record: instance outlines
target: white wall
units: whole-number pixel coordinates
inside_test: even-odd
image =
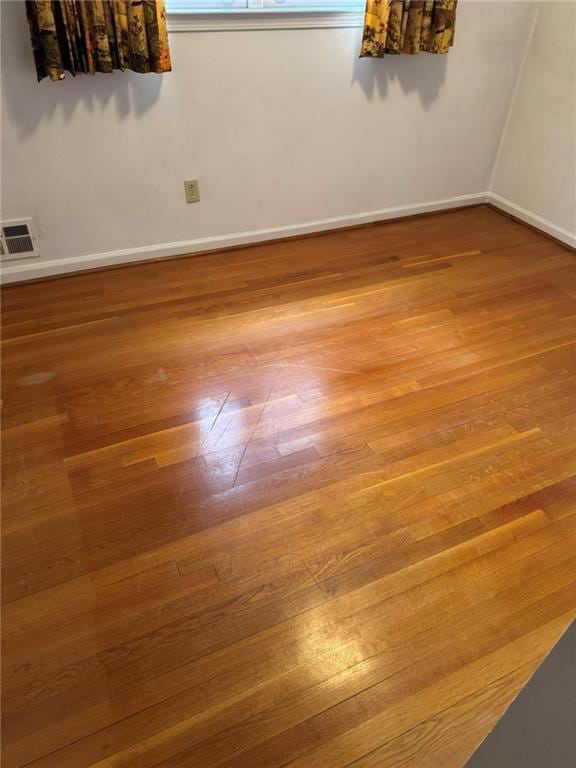
[[[534,223],[542,225],[554,234],[560,234],[554,228],[559,228],[576,239],[576,2],[552,2],[548,1],[540,4],[531,36],[528,43],[525,61],[511,107],[494,170],[491,190],[512,204],[511,211],[518,206],[534,218]]]
[[[532,24],[534,3],[481,1],[460,3],[456,44],[447,56],[389,56],[382,60],[357,59],[361,29],[337,29],[180,33],[171,36],[174,71],[166,76],[123,74],[71,77],[60,83],[36,82],[22,3],[2,2],[3,75],[3,218],[33,216],[41,236],[42,260],[71,259],[61,268],[89,265],[91,254],[306,223],[485,192]],[[185,205],[182,181],[187,178],[200,179],[202,203]]]

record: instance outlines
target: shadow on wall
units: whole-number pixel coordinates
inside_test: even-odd
[[[142,116],[158,101],[162,84],[162,75],[150,74],[143,75],[127,71],[109,74],[81,75],[74,77],[67,73],[64,81],[55,83],[46,79],[37,83],[25,12],[24,4],[17,2],[2,2],[2,70],[6,72],[6,63],[10,61],[10,69],[18,73],[17,77],[6,78],[3,83],[3,99],[5,107],[21,136],[25,137],[34,133],[42,122],[50,121],[56,112],[60,113],[68,124],[80,104],[85,111],[96,113],[104,111],[110,103],[114,104],[119,120],[131,115]]]
[[[375,98],[386,99],[391,82],[398,81],[402,91],[406,94],[416,91],[424,108],[428,109],[438,96],[446,77],[447,59],[450,54],[440,55],[421,53],[416,55],[386,55],[383,59],[365,58],[355,60],[352,78],[352,85],[359,84],[368,100],[371,101]]]

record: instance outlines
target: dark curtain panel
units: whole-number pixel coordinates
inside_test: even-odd
[[[437,53],[446,53],[453,44],[456,13],[457,0],[367,0],[364,32],[360,57],[382,57],[386,54],[416,54],[420,52]]]
[[[53,81],[64,79],[66,70],[72,74],[101,72],[109,73],[116,69],[128,69],[143,73],[149,72],[162,73],[172,70],[166,26],[166,16],[164,0],[27,0],[26,8],[38,81],[48,76]]]

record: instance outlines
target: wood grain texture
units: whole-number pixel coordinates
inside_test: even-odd
[[[3,768],[357,768],[462,766],[575,614],[576,473],[576,260],[570,251],[485,207],[480,207],[188,259],[146,264],[5,288],[3,302]]]

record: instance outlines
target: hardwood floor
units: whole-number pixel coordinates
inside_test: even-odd
[[[152,263],[5,288],[3,303],[3,430],[4,768],[346,768],[450,768],[462,765],[575,615],[576,256],[561,246],[487,208],[480,207],[193,258]]]

